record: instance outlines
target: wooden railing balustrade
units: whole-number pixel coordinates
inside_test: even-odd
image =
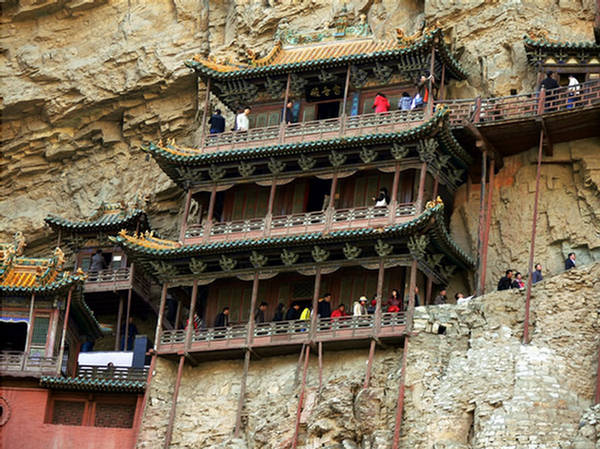
[[[126,268],[112,269],[107,269],[99,271],[88,271],[86,281],[88,283],[93,283],[97,282],[99,283],[114,282],[129,281],[131,273],[130,267],[124,267]]]
[[[57,368],[58,358],[53,356],[51,357],[42,357],[34,355],[31,355],[21,351],[0,351],[0,372],[4,371],[9,372],[14,372],[18,371],[27,372],[34,374],[54,374]]]
[[[80,378],[93,379],[119,380],[136,381],[141,381],[145,382],[147,380],[148,368],[129,367],[113,366],[114,367],[104,366],[80,365],[78,368],[76,377]]]

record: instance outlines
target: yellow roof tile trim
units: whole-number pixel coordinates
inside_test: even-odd
[[[121,237],[131,244],[157,250],[174,249],[181,247],[181,243],[175,241],[159,238],[154,236],[153,231],[149,231],[139,234],[128,235],[126,229],[124,229],[119,232],[119,236]]]

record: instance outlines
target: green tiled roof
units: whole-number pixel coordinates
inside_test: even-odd
[[[146,387],[146,382],[142,381],[118,380],[112,379],[104,379],[81,377],[75,377],[71,378],[47,376],[43,376],[40,381],[41,386],[53,389],[75,391],[121,392],[126,393],[141,393],[145,391]]]
[[[441,128],[440,139],[445,148],[466,167],[472,162],[472,158],[460,145],[451,133],[449,125],[449,113],[447,108],[440,107],[429,120],[411,129],[389,133],[381,133],[349,137],[342,137],[330,139],[259,147],[218,151],[202,152],[183,154],[175,154],[178,148],[168,144],[165,149],[152,143],[142,149],[151,154],[158,161],[166,165],[174,164],[181,165],[208,165],[219,162],[247,160],[259,157],[263,158],[267,157],[315,152],[325,149],[340,149],[368,144],[394,143],[408,143],[417,141],[422,138],[430,136]]]
[[[297,62],[253,67],[241,67],[237,70],[227,71],[219,71],[207,66],[200,61],[190,60],[185,62],[186,66],[195,70],[200,73],[213,79],[232,80],[238,79],[261,78],[272,75],[279,75],[304,71],[313,71],[328,67],[338,67],[350,64],[363,65],[392,60],[405,56],[429,54],[432,46],[436,47],[437,55],[446,66],[447,75],[462,81],[467,78],[466,72],[452,54],[443,39],[443,33],[441,29],[434,29],[417,42],[407,47],[372,52],[368,53],[347,55],[336,57],[328,57]]]
[[[580,50],[586,50],[595,51],[600,54],[600,44],[591,41],[575,42],[571,42],[567,41],[563,42],[553,42],[548,40],[542,39],[533,39],[527,35],[524,39],[524,42],[526,46],[534,48],[540,48],[550,50],[561,50],[565,49]]]
[[[95,232],[102,231],[118,231],[122,229],[134,227],[139,220],[143,225],[142,230],[148,229],[145,211],[138,209],[133,209],[124,212],[101,215],[99,218],[91,220],[71,220],[66,218],[50,215],[45,218],[45,222],[54,229],[59,229],[66,230],[77,233]]]

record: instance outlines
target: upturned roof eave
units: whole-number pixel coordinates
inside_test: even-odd
[[[49,215],[43,219],[53,230],[65,230],[82,234],[91,232],[120,230],[131,225],[135,224],[138,219],[147,225],[147,217],[145,211],[141,209],[135,209],[126,215],[118,219],[113,221],[93,220],[89,221],[85,220],[72,220],[62,217],[53,215]]]

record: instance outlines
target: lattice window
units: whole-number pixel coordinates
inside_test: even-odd
[[[50,319],[48,316],[35,316],[34,321],[33,329],[33,333],[31,341],[31,346],[45,346],[47,337]]]
[[[314,289],[314,281],[307,281],[305,282],[298,282],[294,283],[293,288],[293,298],[298,298],[302,299],[307,298],[312,298]]]
[[[96,403],[94,426],[99,427],[108,427],[129,428],[133,427],[133,423],[136,409],[135,404],[98,403]]]
[[[82,401],[76,401],[56,400],[54,403],[54,409],[52,415],[52,424],[73,425],[82,426],[85,407],[86,403]]]

